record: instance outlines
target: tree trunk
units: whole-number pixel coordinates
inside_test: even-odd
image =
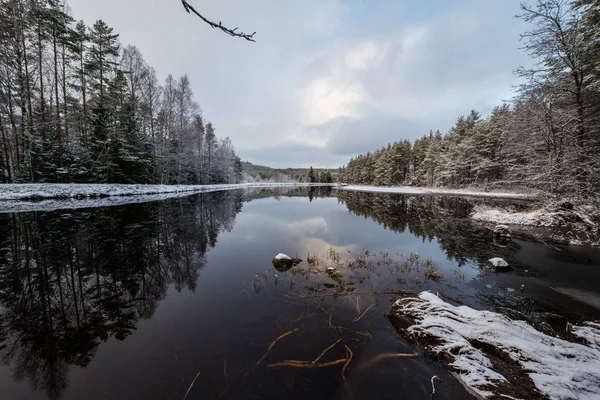
[[[87,109],[86,88],[86,84],[84,64],[84,50],[83,39],[80,48],[80,52],[81,56],[80,60],[81,80],[82,93],[83,109],[83,127],[82,125],[83,143],[86,149],[88,145],[87,126]]]
[[[42,23],[41,19],[38,19],[38,48],[39,68],[40,90],[40,108],[42,125],[41,127],[42,141],[42,145],[45,145],[46,141],[45,130],[44,122],[45,124],[45,106],[43,76],[43,64],[42,33]]]
[[[58,71],[58,58],[57,43],[56,30],[54,27],[53,32],[53,40],[54,62],[54,71],[56,106],[56,124],[58,147],[58,167],[61,168],[62,166],[62,153],[63,149],[62,138],[62,132],[60,116],[59,88]]]
[[[23,147],[22,151],[24,155],[27,154],[28,156],[28,163],[30,166],[31,162],[29,153],[30,147],[30,141],[33,135],[33,114],[31,94],[31,88],[29,71],[27,50],[24,30],[22,26],[22,28],[23,55],[25,70],[26,85],[27,95],[28,119],[28,137],[23,139]],[[33,179],[33,176],[30,177]]]
[[[12,183],[11,162],[10,153],[8,144],[8,140],[6,136],[6,134],[3,123],[1,117],[0,119],[0,133],[2,136],[3,144],[4,156],[6,165],[6,169],[8,177],[8,181]]]
[[[67,86],[66,63],[66,47],[64,41],[62,44],[62,86],[63,98],[64,120],[64,140],[68,140],[69,137],[68,132],[69,125],[68,120],[68,116],[67,93]]]

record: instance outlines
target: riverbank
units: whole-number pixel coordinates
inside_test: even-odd
[[[460,189],[430,188],[403,186],[373,186],[351,185],[341,185],[334,188],[341,190],[356,191],[378,193],[404,194],[409,195],[439,195],[454,196],[479,197],[532,200],[537,198],[536,194],[532,193],[502,192],[489,192],[476,190]]]
[[[466,306],[454,306],[444,301],[431,292],[424,291],[417,296],[405,296],[392,305],[391,316],[402,336],[417,343],[429,353],[447,361],[447,366],[466,387],[479,398],[523,398],[592,399],[600,397],[600,378],[597,373],[600,368],[600,324],[593,322],[587,322],[578,327],[567,324],[565,337],[561,338],[541,332],[525,321],[511,319],[497,312],[475,310]]]
[[[221,184],[207,185],[163,185],[121,184],[58,184],[48,183],[26,184],[0,184],[0,201],[32,201],[48,199],[73,199],[98,198],[116,196],[127,196],[150,195],[187,192],[202,192],[260,187],[283,187],[306,186],[320,186],[324,184],[294,183],[258,183]]]
[[[589,204],[579,204],[565,201],[555,203],[551,203],[523,212],[518,212],[512,209],[505,209],[482,206],[475,206],[470,216],[475,221],[486,224],[491,228],[496,224],[504,225],[514,232],[525,234],[533,234],[533,236],[556,245],[600,246],[600,209],[597,205]]]
[[[109,184],[0,184],[0,213],[43,211],[47,212],[62,209],[68,209],[72,210],[86,208],[116,206],[135,203],[144,203],[153,201],[166,200],[171,198],[218,191],[240,189],[288,188],[312,186],[324,186],[323,184],[289,183],[256,182],[252,183],[209,185],[143,185]]]

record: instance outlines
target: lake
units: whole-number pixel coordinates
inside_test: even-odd
[[[471,398],[458,381],[444,368],[443,362],[424,355],[419,346],[400,337],[388,315],[390,304],[406,291],[431,290],[453,304],[465,304],[478,309],[512,309],[538,320],[545,313],[558,314],[572,322],[600,318],[600,251],[574,247],[555,248],[522,237],[499,242],[490,230],[466,218],[475,204],[500,204],[503,200],[432,196],[406,196],[339,191],[329,188],[282,188],[215,192],[144,203],[97,208],[0,214],[0,398],[5,399],[281,399],[430,399],[434,374],[437,399]],[[515,270],[496,274],[485,267],[491,257],[503,257]],[[280,252],[303,260],[298,266],[274,266],[272,259]],[[513,200],[515,208],[526,206]]]

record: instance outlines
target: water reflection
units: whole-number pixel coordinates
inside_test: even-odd
[[[438,291],[475,297],[474,289],[452,279],[451,269],[468,271],[467,281],[477,275],[490,257],[501,256],[513,264],[530,263],[523,255],[524,243],[497,244],[491,232],[465,219],[474,204],[485,200],[356,193],[318,187],[219,192],[143,204],[65,211],[0,214],[0,357],[13,376],[0,370],[0,398],[32,398],[35,394],[22,384],[14,393],[3,392],[2,378],[24,381],[48,398],[182,398],[198,371],[203,370],[189,398],[213,398],[225,393],[234,398],[251,396],[265,398],[348,398],[352,389],[359,398],[396,398],[399,392],[410,398],[430,398],[430,376],[445,374],[440,365],[423,360],[387,360],[373,369],[368,362],[381,353],[414,351],[413,344],[399,341],[385,314],[396,295],[382,295],[402,289]],[[374,254],[388,250],[390,254],[420,252],[422,264],[428,258],[439,264],[442,281],[422,279],[427,269],[412,272],[421,279],[416,283],[390,276],[386,268],[374,266],[371,271],[356,270],[343,278],[355,286],[350,299],[327,295],[341,285],[330,274],[307,274],[308,252],[325,255],[330,246],[343,256],[369,247]],[[338,370],[301,371],[253,368],[275,337],[301,326],[302,333],[274,349],[270,362],[317,355],[341,334],[355,353],[344,382]],[[273,269],[272,259],[280,251],[305,260],[297,270]],[[462,398],[462,389],[447,375],[440,398]],[[358,336],[330,328],[334,308],[334,323],[369,334]],[[289,296],[311,290],[316,294],[308,299]],[[331,357],[345,357],[342,345]],[[357,308],[367,315],[356,323]]]
[[[62,211],[7,214],[0,214],[0,304],[1,308],[0,333],[2,362],[11,366],[16,381],[28,379],[36,390],[45,391],[49,399],[59,399],[67,386],[66,374],[70,365],[86,367],[93,358],[99,345],[112,337],[122,341],[134,331],[138,320],[151,318],[171,284],[179,291],[183,289],[194,291],[207,249],[215,246],[220,232],[232,230],[236,215],[241,209],[241,194],[237,192],[222,192],[214,194],[182,198],[159,203],[82,210],[74,214]]]
[[[346,205],[349,210],[356,215],[371,218],[387,229],[398,232],[408,232],[430,242],[435,240],[446,255],[449,260],[455,260],[460,266],[471,262],[483,266],[487,265],[488,260],[493,257],[501,257],[515,264],[515,255],[519,248],[515,242],[499,242],[492,231],[474,223],[467,218],[475,204],[485,203],[489,205],[498,205],[503,200],[481,200],[456,197],[424,196],[409,196],[386,194],[370,194],[366,196],[362,193],[347,191],[340,191],[337,195],[339,201]]]

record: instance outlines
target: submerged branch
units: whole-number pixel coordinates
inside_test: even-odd
[[[296,332],[300,330],[299,328],[296,328],[283,334],[278,337],[274,340],[272,341],[267,350],[267,351],[261,359],[257,361],[255,365],[257,366],[267,357],[269,353],[276,343],[278,341],[284,338],[292,333]]]

